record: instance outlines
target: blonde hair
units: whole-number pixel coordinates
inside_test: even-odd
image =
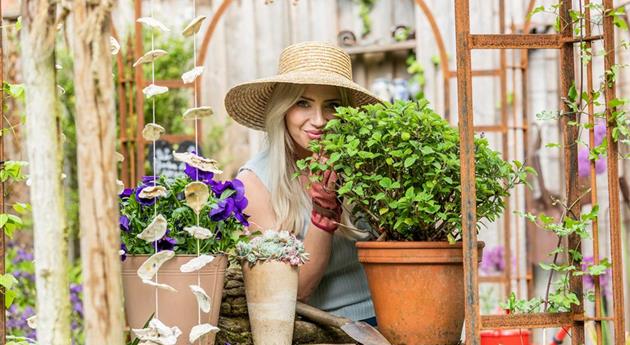
[[[301,234],[308,220],[304,214],[309,214],[312,207],[311,201],[305,189],[298,178],[294,178],[295,173],[299,171],[296,165],[296,147],[286,127],[285,116],[288,110],[297,102],[304,92],[306,85],[278,83],[275,87],[266,108],[265,125],[267,132],[267,147],[269,160],[274,165],[270,167],[270,182],[271,204],[276,220],[275,228],[289,230],[294,234]],[[352,102],[348,90],[338,87],[342,106],[351,106]],[[345,215],[344,220],[348,219]]]

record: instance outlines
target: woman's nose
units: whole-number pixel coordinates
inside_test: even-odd
[[[322,127],[326,124],[326,120],[324,111],[322,107],[316,107],[315,113],[312,119],[312,122],[314,126],[318,127]]]

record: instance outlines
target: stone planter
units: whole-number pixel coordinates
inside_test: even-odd
[[[272,261],[270,262],[261,262],[252,267],[247,262],[243,266],[243,272],[249,317],[253,340],[255,345],[292,345],[298,285],[298,267],[286,263]]]

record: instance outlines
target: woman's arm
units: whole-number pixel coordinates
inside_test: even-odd
[[[306,252],[310,253],[310,260],[300,268],[298,294],[299,301],[307,301],[310,296],[316,289],[322,277],[325,272],[329,261],[332,245],[333,235],[316,227],[310,223],[304,243]],[[253,231],[273,229],[276,222],[271,203],[271,197],[269,192],[257,176],[252,172],[248,170],[244,170],[239,173],[237,177],[243,182],[245,190],[245,195],[248,201],[248,205],[244,211],[250,218],[248,219],[250,223],[249,229]]]

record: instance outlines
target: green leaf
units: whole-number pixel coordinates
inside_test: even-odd
[[[414,164],[417,159],[416,155],[411,157],[408,157],[404,162],[404,167],[407,168],[408,168]]]
[[[392,180],[388,177],[384,177],[379,183],[380,186],[384,188],[390,188],[392,184]]]

